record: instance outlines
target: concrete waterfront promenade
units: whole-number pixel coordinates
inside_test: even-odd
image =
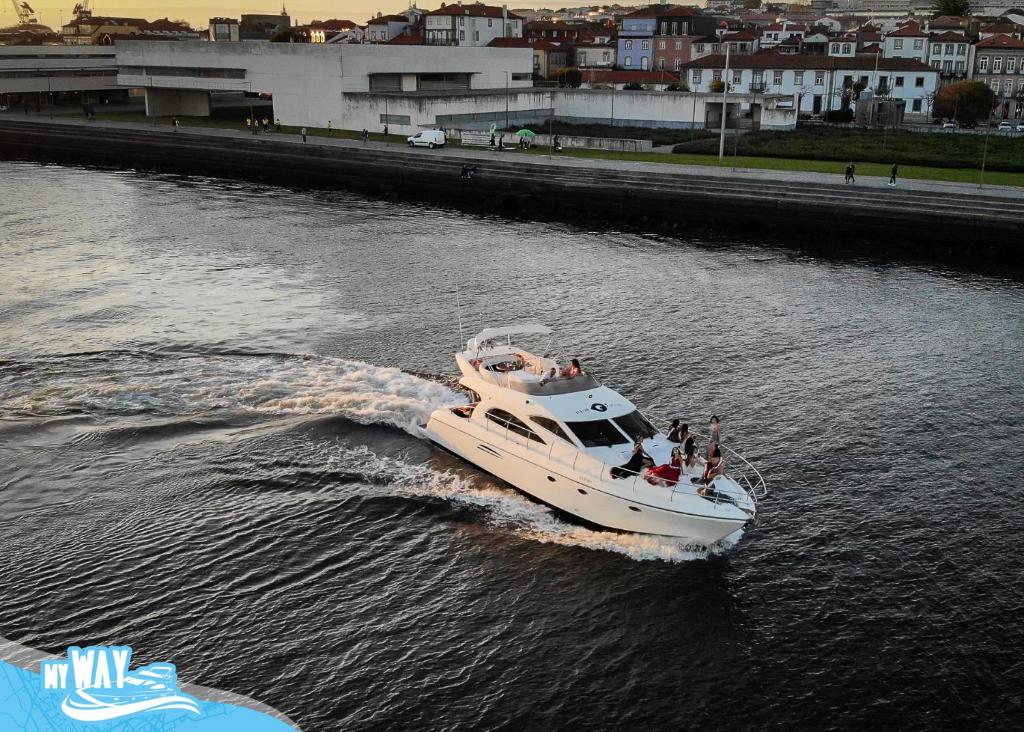
[[[314,136],[305,144],[298,135],[267,133],[253,135],[241,129],[159,127],[155,125],[0,115],[0,153],[3,157],[166,170],[250,178],[281,184],[310,184],[350,188],[378,195],[414,196],[472,208],[492,208],[510,213],[615,222],[658,230],[743,228],[773,239],[790,237],[827,248],[842,240],[859,241],[872,254],[899,247],[957,256],[1016,257],[1024,241],[1024,189],[902,179],[894,189],[884,179],[859,177],[855,185],[843,184],[841,163],[835,175],[523,154],[468,148],[410,149],[403,145]],[[461,176],[463,166],[476,166],[476,175],[469,181]]]

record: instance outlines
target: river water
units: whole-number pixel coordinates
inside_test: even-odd
[[[245,694],[275,706],[309,729],[951,729],[1018,726],[1024,717],[1021,478],[1024,474],[1024,288],[1019,281],[920,266],[817,259],[747,241],[701,241],[469,215],[424,205],[214,180],[0,162],[0,456],[0,635],[54,653],[71,644],[126,643],[139,660],[172,660],[184,680]],[[454,283],[459,283],[465,329],[536,319],[557,328],[561,354],[572,355],[663,423],[676,416],[703,427],[711,412],[722,416],[724,439],[759,465],[771,486],[757,525],[711,552],[676,540],[602,532],[574,524],[412,436],[409,428],[437,405],[458,402],[451,355],[459,340]]]

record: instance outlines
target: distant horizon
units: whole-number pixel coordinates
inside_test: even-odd
[[[282,6],[281,0],[228,0],[209,5],[170,3],[145,3],[111,0],[95,0],[90,7],[96,15],[157,19],[186,20],[193,28],[206,29],[211,17],[238,17],[242,14],[279,14]],[[334,3],[303,0],[301,5],[283,2],[293,23],[307,24],[313,20],[344,19],[362,24],[380,12],[384,14],[397,13],[409,8],[409,3],[401,0],[362,0],[342,7]],[[61,24],[71,19],[75,0],[36,2],[28,1],[35,11],[39,22],[58,31]],[[534,9],[541,8],[581,7],[588,3],[508,2],[509,7]],[[9,0],[0,0],[0,27],[15,26],[17,21]],[[420,1],[416,3],[423,9],[435,9],[448,0],[433,0],[428,3]],[[640,2],[619,2],[620,5],[648,5],[654,3]],[[703,2],[684,2],[670,4],[702,6]],[[501,5],[500,0],[489,0],[488,4]],[[613,5],[614,3],[591,3]]]

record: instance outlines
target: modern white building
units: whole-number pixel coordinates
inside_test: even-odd
[[[123,42],[117,44],[118,85],[145,89],[148,115],[209,115],[209,93],[219,91],[239,91],[272,95],[275,115],[283,124],[326,127],[379,130],[385,123],[396,131],[418,129],[412,117],[395,114],[380,96],[380,110],[371,114],[366,102],[367,95],[405,95],[422,99],[431,96],[460,96],[484,90],[513,90],[532,86],[533,58],[529,48],[459,48],[362,44],[216,43],[197,42]]]
[[[114,48],[107,46],[12,45],[0,47],[0,96],[6,103],[12,95],[18,95],[20,99],[29,94],[67,97],[70,93],[79,94],[82,101],[95,100],[102,94],[116,92],[118,96],[124,96],[124,90],[117,84],[117,61]],[[36,96],[35,101],[42,101],[42,97]]]
[[[859,82],[871,89],[883,89],[894,99],[906,101],[906,117],[924,119],[930,112],[930,100],[938,87],[939,70],[912,59],[885,59],[874,54],[856,56],[851,58],[814,55],[796,55],[756,54],[731,57],[729,71],[725,72],[725,57],[721,55],[705,57],[691,62],[684,67],[689,88],[696,92],[709,92],[714,82],[728,81],[730,90],[740,94],[761,94],[790,95],[794,100],[799,112],[816,114],[839,108],[843,91]]]

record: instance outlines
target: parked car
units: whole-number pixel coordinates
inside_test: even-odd
[[[1024,132],[1024,122],[1019,122],[1016,127],[1016,132],[1020,133]]]
[[[998,126],[998,132],[1013,132],[1014,128],[1012,123],[1008,121],[1001,121]]]
[[[955,130],[957,129],[957,122],[954,120],[946,120],[942,125],[942,129]]]
[[[436,147],[443,147],[446,143],[446,137],[442,130],[434,129],[436,130],[427,130],[421,131],[407,138],[407,142],[409,146],[424,146],[432,149]]]

